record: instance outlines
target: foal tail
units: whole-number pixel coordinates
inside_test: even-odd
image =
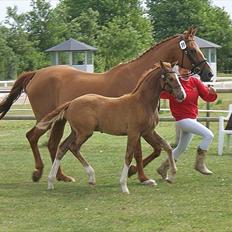
[[[37,71],[29,71],[31,72],[26,72],[21,74],[15,82],[8,96],[5,97],[0,104],[0,119],[2,119],[9,110],[14,102],[17,100],[25,89],[30,80],[32,79],[36,72]]]
[[[64,114],[67,109],[69,106],[71,102],[70,100],[69,102],[67,102],[58,107],[54,110],[41,119],[37,124],[36,127],[41,130],[47,130],[52,127],[55,123],[56,121],[61,120],[64,118]]]

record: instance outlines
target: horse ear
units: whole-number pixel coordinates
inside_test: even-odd
[[[189,27],[188,31],[184,32],[185,39],[187,40],[188,39],[192,39],[195,35],[197,31],[197,28],[193,26]]]

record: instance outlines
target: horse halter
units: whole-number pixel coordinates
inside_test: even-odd
[[[177,64],[181,67],[186,68],[183,66],[185,54],[189,59],[190,61],[192,66],[191,73],[194,74],[201,74],[205,67],[205,65],[207,62],[207,60],[205,59],[201,60],[203,61],[197,62],[196,63],[195,58],[193,54],[193,50],[188,47],[187,47],[186,43],[191,42],[189,41],[194,41],[193,39],[191,40],[185,40],[183,35],[181,35],[180,38],[180,43],[179,41],[180,48],[182,51],[182,59],[181,64]],[[203,65],[202,69],[199,67],[202,65],[203,63]]]

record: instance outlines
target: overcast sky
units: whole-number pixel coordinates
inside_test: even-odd
[[[0,22],[1,22],[5,19],[6,15],[6,7],[11,6],[12,8],[15,4],[18,8],[18,12],[21,13],[30,10],[30,0],[0,0]],[[220,7],[224,7],[226,12],[227,11],[230,15],[231,19],[232,19],[232,0],[212,0],[213,4]],[[54,6],[60,1],[58,0],[50,0],[51,5]]]

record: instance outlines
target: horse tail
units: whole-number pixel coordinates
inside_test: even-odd
[[[15,82],[8,96],[5,97],[0,104],[0,119],[2,119],[9,110],[14,102],[17,100],[25,89],[30,80],[32,79],[36,72],[37,71],[29,71],[31,72],[26,72],[21,74]]]
[[[64,118],[64,114],[69,106],[71,102],[72,101],[70,101],[63,104],[48,114],[39,121],[36,126],[39,129],[43,130],[47,130],[52,127],[55,123],[56,121],[61,120]]]

